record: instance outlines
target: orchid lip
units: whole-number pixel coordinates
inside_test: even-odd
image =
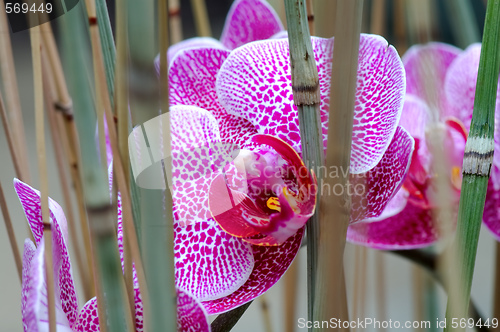
[[[210,186],[209,201],[210,211],[215,221],[228,233],[243,240],[256,245],[280,245],[302,228],[314,211],[316,202],[316,179],[313,173],[307,169],[299,155],[291,146],[279,139],[269,135],[255,135],[251,140],[258,148],[253,151],[242,153],[243,162],[237,158],[235,163],[240,165],[236,167],[241,175],[245,176],[246,183],[237,188],[231,185],[231,175],[222,172],[215,177]],[[243,169],[241,164],[246,164]]]

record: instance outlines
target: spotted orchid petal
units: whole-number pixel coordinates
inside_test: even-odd
[[[189,49],[194,48],[203,48],[207,47],[211,48],[226,49],[226,47],[222,45],[219,41],[213,38],[209,37],[196,37],[192,38],[186,39],[173,45],[168,48],[167,55],[167,59],[170,66],[175,57],[180,51]],[[154,61],[155,67],[159,74],[160,68],[160,58],[158,54]]]
[[[483,221],[484,223],[492,233],[499,242],[500,240],[500,190],[496,189],[490,178],[488,186],[483,217]]]
[[[217,97],[215,86],[216,77],[223,63],[229,54],[229,51],[221,49],[204,47],[206,48],[191,49],[180,51],[172,63],[169,72],[169,80],[170,92],[169,96],[171,105],[190,105],[199,107],[208,111],[214,116],[219,125],[221,138],[222,142],[236,144],[240,146],[244,146],[251,136],[257,132],[253,125],[247,120],[238,116],[228,114],[220,104]]]
[[[424,209],[409,202],[401,213],[380,221],[350,225],[347,232],[347,240],[352,243],[367,246],[375,249],[392,250],[412,249],[425,247],[435,242],[438,238],[437,226],[434,222],[432,216],[432,211],[428,209]]]
[[[399,126],[392,140],[391,144],[384,155],[381,161],[371,170],[365,174],[355,175],[351,175],[350,179],[352,207],[350,223],[354,223],[369,218],[376,218],[380,216],[393,196],[398,192],[402,185],[411,163],[414,146],[414,140],[405,129]]]
[[[34,249],[34,245],[30,240],[26,240],[23,258],[23,293],[22,302],[23,324],[26,332],[41,332],[49,330],[49,314],[47,294],[47,289],[45,277],[44,244],[43,237],[38,244],[38,248]],[[55,300],[56,326],[58,331],[68,332],[72,332],[70,324],[61,304],[62,298],[56,295]],[[59,268],[58,261],[54,261],[54,272],[58,272]],[[55,280],[54,286],[57,291],[57,283]],[[59,250],[54,247],[54,254]]]
[[[317,186],[316,180],[293,148],[279,139],[269,135],[255,135],[252,139],[256,145],[272,147],[276,154],[267,150],[260,154],[254,152],[245,158],[245,166],[248,182],[248,192],[239,192],[232,189],[225,179],[225,174],[221,172],[211,184],[209,199],[210,210],[217,223],[228,233],[256,245],[280,245],[302,228],[314,212]],[[290,177],[294,178],[293,183],[285,183]]]
[[[221,43],[226,47],[232,50],[244,44],[259,40],[267,39],[276,33],[283,30],[283,26],[277,14],[271,6],[266,1],[258,0],[236,0],[231,7],[228,14],[221,37]]]
[[[293,236],[280,246],[262,246],[254,245],[252,246],[255,262],[254,268],[246,283],[228,296],[215,300],[203,302],[203,304],[209,314],[219,314],[230,310],[250,301],[263,294],[275,284],[276,284],[281,277],[286,271],[296,256],[300,248],[304,231],[304,227]]]
[[[380,216],[377,217],[364,219],[363,222],[375,222],[383,220],[396,215],[402,212],[408,203],[409,193],[407,190],[402,187],[387,204],[385,208],[382,212]]]
[[[293,103],[288,44],[287,39],[278,39],[254,42],[243,46],[231,52],[217,76],[216,87],[221,105],[225,107],[228,113],[248,119],[257,129],[259,133],[275,136],[292,145],[297,151],[301,151],[300,136],[297,111]],[[405,88],[405,75],[401,60],[392,46],[388,45],[386,40],[379,36],[362,34],[360,42],[360,49],[351,159],[351,173],[355,174],[364,173],[377,165],[391,141],[396,129],[401,113]],[[333,39],[324,39],[313,37],[312,41],[319,74],[321,101],[320,107],[324,141],[326,145],[331,74],[331,60],[333,49]]]
[[[62,208],[56,202],[49,198],[50,220],[52,225],[53,247],[53,255],[54,277],[57,282],[55,288],[56,296],[61,302],[61,306],[71,327],[74,325],[78,311],[77,298],[72,275],[70,260],[66,244],[67,238],[67,226],[65,217]],[[43,226],[40,202],[40,192],[17,179],[14,179],[14,187],[19,198],[31,229],[38,248],[43,238]]]
[[[211,330],[206,311],[202,304],[194,297],[186,292],[181,290],[177,290],[177,316],[178,332],[210,332]]]
[[[444,84],[447,71],[451,64],[461,51],[461,50],[453,46],[447,44],[434,42],[426,45],[416,45],[411,47],[402,58],[406,72],[407,82],[406,90],[408,94],[412,94],[420,98],[428,104],[430,108],[435,111],[439,116],[455,115],[445,96]]]

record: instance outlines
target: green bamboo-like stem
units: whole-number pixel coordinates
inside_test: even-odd
[[[87,59],[86,55],[83,51],[88,45],[83,42],[83,33],[82,8],[78,4],[77,7],[63,16],[62,21],[64,28],[63,38],[66,52],[67,70],[73,97],[74,115],[78,129],[79,138],[82,157],[82,174],[85,199],[90,225],[94,247],[94,255],[102,291],[98,293],[98,311],[101,330],[107,326],[107,331],[128,331],[132,325],[126,304],[126,297],[123,291],[123,280],[116,242],[115,225],[116,211],[110,202],[107,175],[102,169],[98,151],[93,138],[89,139],[88,134],[94,132],[97,119],[94,110],[94,105],[88,80],[86,67]],[[107,294],[105,299],[103,293]]]
[[[96,0],[96,11],[100,38],[101,42],[106,74],[106,80],[111,103],[114,104],[115,82],[115,68],[116,50],[107,7],[105,0]],[[117,10],[121,10],[118,7]]]
[[[292,84],[294,103],[298,109],[302,148],[302,156],[307,166],[315,172],[319,182],[322,178],[322,174],[318,172],[324,163],[324,157],[322,133],[319,110],[320,101],[318,73],[309,33],[306,8],[305,2],[297,0],[286,0],[285,4],[290,50],[290,60],[292,75]],[[307,237],[308,241],[307,254],[308,316],[312,320],[316,278],[319,230],[318,208],[307,224]]]
[[[140,201],[141,211],[142,253],[147,283],[150,290],[149,309],[145,318],[149,322],[150,331],[176,331],[176,298],[174,268],[172,199],[169,190],[155,190],[143,188],[138,188],[141,197]],[[156,11],[153,1],[139,2],[135,0],[129,0],[127,9],[129,14],[128,19],[128,29],[130,50],[129,85],[130,106],[133,126],[141,124],[160,115],[159,108],[162,113],[168,112],[168,94],[166,68],[166,52],[160,52],[160,78],[161,84],[159,85],[154,66],[154,59],[157,53],[154,40],[155,32],[154,20],[151,19]],[[158,4],[159,8],[160,36],[160,45],[168,45],[168,5],[167,0],[161,0]],[[164,145],[170,144],[170,128],[163,127]],[[168,172],[172,164],[165,163],[164,167]]]
[[[363,1],[359,0],[338,2],[337,9],[335,44],[333,53],[332,76],[328,132],[328,146],[326,160],[326,167],[335,166],[344,170],[349,170],[350,164],[352,129],[357,77],[358,57]],[[322,195],[320,205],[320,224],[318,258],[318,268],[314,309],[314,320],[326,320],[330,317],[337,317],[343,320],[348,319],[343,268],[343,256],[347,229],[350,216],[350,198],[345,189],[342,195]],[[325,182],[331,189],[340,184],[344,189],[348,185],[349,177],[325,178]]]
[[[447,8],[449,20],[452,26],[452,32],[458,47],[465,48],[469,45],[480,41],[480,34],[477,22],[474,16],[474,12],[472,6],[471,0],[446,0],[445,4]]]
[[[9,116],[9,123],[12,128],[13,143],[16,148],[19,161],[19,165],[20,171],[17,177],[26,183],[30,183],[31,179],[29,167],[29,161],[27,149],[26,138],[24,127],[20,100],[14,62],[9,28],[7,22],[7,16],[5,10],[0,10],[0,60],[0,66],[2,77],[3,86],[5,93],[6,108]],[[4,0],[0,0],[0,7],[5,8]]]
[[[250,301],[243,305],[225,313],[219,315],[211,324],[211,328],[212,332],[229,332],[234,327],[241,317],[246,311],[253,301]]]
[[[496,97],[500,64],[500,0],[489,0],[487,7],[485,25],[478,74],[473,115],[470,130],[465,149],[464,157],[462,186],[459,207],[456,235],[453,249],[456,253],[459,285],[457,292],[449,292],[448,303],[446,317],[449,323],[454,318],[466,317],[469,301],[480,229],[494,149],[494,118]],[[446,331],[459,329],[454,329],[448,324]]]

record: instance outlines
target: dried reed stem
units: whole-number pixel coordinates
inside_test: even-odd
[[[42,64],[43,68],[43,89],[50,129],[51,136],[55,154],[57,167],[59,171],[59,176],[64,202],[66,220],[67,218],[69,232],[73,249],[74,249],[78,270],[83,286],[84,294],[87,299],[91,298],[93,293],[90,288],[88,272],[84,264],[84,258],[79,245],[79,238],[76,231],[76,223],[74,217],[74,212],[70,192],[70,186],[68,181],[63,159],[64,159],[62,144],[62,140],[57,122],[55,105],[54,82],[50,78],[48,73],[47,58],[45,54],[43,54]]]
[[[363,0],[338,1],[337,12],[335,46],[333,51],[332,78],[330,97],[328,144],[326,163],[327,168],[333,165],[341,169],[348,170],[350,166],[351,144],[358,61],[358,55],[363,4]],[[347,231],[350,215],[350,197],[346,194],[339,196],[322,196],[320,203],[320,221],[318,265],[314,313],[314,320],[326,320],[330,317],[337,317],[343,320],[348,320],[344,275],[343,270],[343,256]],[[348,183],[349,177],[333,178],[329,177],[324,180],[331,187],[339,184],[344,188]]]
[[[384,253],[374,249],[373,253],[374,253],[376,285],[376,289],[375,289],[377,301],[377,317],[381,322],[387,318],[387,306],[386,287],[385,283],[386,279],[386,265],[385,260]],[[384,328],[380,331],[385,331],[386,329]]]
[[[374,34],[384,35],[385,31],[386,17],[386,0],[373,0],[372,3],[372,7],[370,23],[370,32]]]
[[[337,7],[338,0],[317,0],[313,1],[315,12],[315,28],[316,36],[326,38],[330,38],[335,35],[335,22]]]
[[[7,114],[1,93],[0,94],[0,114],[4,130],[8,145],[9,150],[13,164],[16,176],[20,179],[22,179],[23,173],[21,166],[22,162],[18,154],[18,150],[16,149],[13,134],[9,125],[7,117]]]
[[[82,237],[85,251],[82,256],[87,265],[88,273],[88,277],[85,283],[88,283],[87,289],[89,293],[89,298],[94,297],[95,282],[93,269],[95,265],[92,260],[92,253],[90,233],[85,205],[85,200],[83,194],[83,187],[80,175],[80,162],[78,154],[79,149],[76,129],[73,117],[73,106],[71,98],[68,91],[67,85],[58,50],[50,24],[43,24],[41,27],[44,48],[50,65],[50,74],[52,75],[54,84],[51,90],[57,92],[53,104],[54,109],[59,111],[56,115],[56,123],[59,131],[65,139],[61,139],[62,144],[69,167],[77,201],[78,209],[80,230]]]
[[[283,278],[284,282],[284,319],[285,331],[288,332],[294,331],[296,324],[295,318],[297,299],[298,278],[299,268],[299,257],[297,256],[292,263],[289,268],[286,272]]]
[[[120,191],[122,203],[122,219],[124,228],[124,232],[128,233],[127,241],[131,251],[133,261],[134,261],[143,301],[146,302],[148,298],[146,283],[139,246],[132,215],[130,192],[126,178],[130,175],[125,173],[122,160],[119,153],[117,133],[114,123],[110,98],[107,87],[104,64],[95,10],[95,2],[92,0],[87,0],[86,2],[89,19],[92,50],[94,65],[95,82],[97,93],[97,99],[96,108],[104,110],[104,118],[98,118],[98,122],[107,121],[108,134],[113,154],[113,166],[114,170],[113,175],[116,180],[118,190]],[[128,300],[133,302],[133,299]]]
[[[9,116],[9,123],[12,128],[13,145],[17,149],[20,171],[17,177],[23,181],[30,184],[31,180],[29,166],[29,161],[23,121],[22,112],[19,94],[14,62],[9,28],[7,24],[7,18],[5,10],[0,10],[0,60],[0,65],[2,76],[3,86],[5,90],[5,98],[7,109]],[[4,0],[0,0],[0,7],[5,8]]]
[[[394,3],[393,15],[394,25],[394,29],[397,43],[396,44],[398,50],[401,54],[405,53],[408,47],[408,37],[406,19],[406,12],[407,0],[395,0]]]
[[[39,26],[34,26],[30,31],[31,46],[32,52],[35,105],[35,119],[37,143],[37,150],[40,185],[40,197],[43,227],[44,229],[43,236],[45,244],[45,249],[44,254],[47,291],[47,302],[49,322],[49,332],[56,332],[56,317],[55,298],[54,283],[52,241],[52,236],[48,198],[48,185],[44,127],[43,88],[41,58],[41,40]]]
[[[313,0],[306,0],[306,4],[307,18],[308,22],[309,32],[311,36],[315,36],[315,26],[314,15]]]
[[[13,227],[11,219],[8,210],[3,190],[1,183],[0,184],[0,209],[2,212],[3,217],[8,236],[15,263],[19,278],[20,282],[22,282],[22,261],[20,253],[17,245]]]
[[[205,0],[191,0],[191,4],[193,11],[194,18],[198,36],[204,36],[209,37],[212,35],[211,30],[210,23],[205,2]]]
[[[273,332],[271,317],[269,307],[269,303],[267,297],[265,293],[260,296],[258,300],[260,303],[261,310],[263,321],[264,327],[264,331],[267,332]]]
[[[182,26],[181,9],[179,0],[169,0],[168,5],[168,12],[170,25],[171,39],[171,44],[175,44],[182,41],[183,37]]]

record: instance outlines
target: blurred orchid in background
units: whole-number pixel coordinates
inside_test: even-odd
[[[448,179],[449,189],[452,194],[451,202],[457,209],[461,186],[462,160],[473,111],[481,44],[473,44],[463,51],[453,46],[441,43],[431,43],[427,45],[417,45],[410,48],[403,58],[407,77],[407,93],[400,125],[407,129],[416,141],[416,146],[408,175],[401,189],[388,207],[398,204],[401,196],[409,197],[402,211],[396,215],[389,207],[376,221],[370,220],[350,227],[348,231],[348,241],[380,249],[408,249],[428,246],[439,239],[439,221],[435,221],[436,196],[435,179],[432,162],[445,162],[448,170]],[[496,237],[500,240],[500,138],[495,133],[495,154],[489,182],[483,221]],[[433,151],[443,151],[444,155],[438,157],[432,153],[432,145],[439,141],[436,131],[441,134],[443,146]],[[495,131],[499,134],[499,102],[497,98]]]

